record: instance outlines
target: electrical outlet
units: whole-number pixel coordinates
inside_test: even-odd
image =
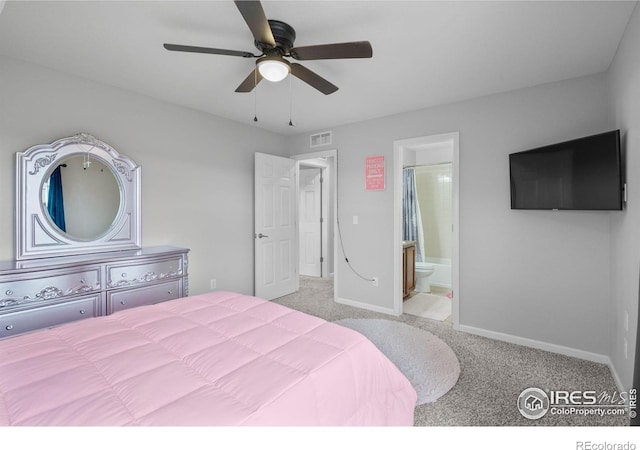
[[[626,338],[625,337],[623,341],[623,345],[624,355],[625,359],[628,359],[628,343]]]
[[[210,280],[210,288],[211,290],[216,289],[217,284],[217,280],[214,278]]]
[[[378,280],[379,282],[378,277],[373,277],[372,280],[372,284],[374,287],[378,287],[379,286],[378,282]]]

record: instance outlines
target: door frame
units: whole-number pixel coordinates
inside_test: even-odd
[[[402,233],[403,225],[402,215],[403,193],[403,170],[405,163],[405,152],[410,151],[416,152],[429,150],[420,148],[450,141],[453,148],[452,175],[452,219],[453,223],[452,250],[452,288],[453,292],[452,309],[453,329],[459,330],[459,323],[461,298],[459,284],[459,182],[459,132],[447,133],[394,141],[394,253],[393,257],[394,273],[394,314],[401,315],[403,311],[402,278]]]
[[[332,248],[333,258],[333,298],[335,303],[337,298],[338,286],[338,274],[336,268],[338,251],[337,240],[335,235],[337,231],[337,198],[338,194],[337,189],[337,168],[338,158],[337,149],[327,150],[293,155],[290,157],[296,161],[296,177],[298,175],[300,163],[306,160],[321,158],[331,158],[332,162],[329,165],[329,183],[324,182],[328,191],[333,193],[332,198],[332,218],[331,223],[333,227],[333,234],[326,233],[326,237],[331,240],[330,244],[327,248]],[[299,197],[299,183],[297,183],[296,204],[298,207]],[[298,290],[299,288],[299,275],[298,277]],[[330,199],[328,194],[325,199]],[[299,235],[299,224],[298,226],[298,237]],[[330,276],[327,269],[327,276]]]

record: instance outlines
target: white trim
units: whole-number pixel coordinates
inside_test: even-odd
[[[452,259],[452,288],[453,292],[452,313],[453,329],[458,330],[460,326],[459,315],[460,317],[460,297],[459,280],[460,258],[460,247],[459,243],[460,233],[459,204],[460,169],[459,156],[459,132],[451,133],[453,140],[453,158],[452,169],[453,173],[452,200],[452,218],[454,230],[453,234],[452,245],[453,258]]]
[[[371,311],[395,316],[399,316],[400,315],[395,313],[394,309],[373,305],[352,300],[343,298],[335,297],[335,302],[341,304],[354,307]]]
[[[607,365],[613,378],[619,393],[628,391],[628,387],[624,387],[622,382],[609,356],[585,351],[573,348],[545,342],[488,330],[464,325],[459,325],[459,331],[501,341],[524,346],[563,355],[577,358]]]
[[[603,364],[610,365],[611,362],[608,356],[577,349],[541,341],[488,330],[464,325],[460,325],[459,330],[463,332],[510,343],[524,346],[541,350]]]
[[[398,315],[402,314],[402,300],[403,295],[402,276],[402,255],[403,251],[402,246],[402,213],[403,191],[403,148],[399,141],[394,142],[393,172],[394,186],[394,200],[393,209],[394,219],[393,242],[394,246],[393,259],[393,287],[394,291],[393,306],[393,314]]]
[[[607,357],[607,364],[616,384],[617,388],[619,392],[626,392],[628,391],[630,387],[624,387],[620,377],[619,376],[617,372],[613,363],[609,357]]]
[[[296,154],[290,157],[293,159],[300,160],[304,160],[320,158],[329,157],[337,157],[337,149],[331,149],[327,150],[319,151],[304,153]]]
[[[440,143],[446,141],[451,142],[453,149],[452,174],[453,178],[452,195],[453,232],[452,241],[452,289],[454,293],[452,305],[452,311],[453,329],[460,330],[460,325],[459,321],[460,311],[459,266],[459,236],[460,232],[459,219],[459,131],[441,134],[394,141],[394,167],[394,250],[393,260],[394,268],[394,298],[393,315],[400,315],[402,311],[402,263],[401,259],[402,253],[402,213],[403,179],[402,172],[404,164],[404,149],[410,150],[418,147]]]

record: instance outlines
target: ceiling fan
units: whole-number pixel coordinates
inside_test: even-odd
[[[234,1],[255,39],[254,45],[262,54],[256,55],[250,52],[203,47],[199,47],[170,44],[164,44],[164,48],[171,51],[177,51],[235,56],[247,58],[257,58],[256,67],[237,88],[235,92],[251,92],[263,78],[276,82],[285,78],[289,73],[303,81],[326,95],[330,94],[338,90],[336,86],[309,69],[295,62],[289,62],[284,57],[289,57],[300,61],[309,60],[360,58],[372,58],[372,47],[368,41],[362,41],[297,47],[293,47],[296,36],[295,30],[285,22],[267,19],[260,1],[255,1]]]

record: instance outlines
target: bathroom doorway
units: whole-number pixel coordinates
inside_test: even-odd
[[[451,278],[452,238],[452,162],[437,162],[439,163],[403,167],[404,183],[404,211],[403,242],[413,242],[415,250],[415,285],[412,292],[408,292],[403,300],[403,312],[452,324],[452,282]]]
[[[458,133],[443,134],[394,142],[394,160],[396,221],[394,225],[398,248],[394,265],[398,281],[407,279],[406,269],[410,264],[403,268],[403,261],[407,254],[415,253],[415,273],[409,274],[408,279],[413,275],[416,284],[407,288],[406,284],[398,283],[394,300],[395,311],[399,314],[405,313],[445,322],[457,329],[459,322],[458,258]]]

